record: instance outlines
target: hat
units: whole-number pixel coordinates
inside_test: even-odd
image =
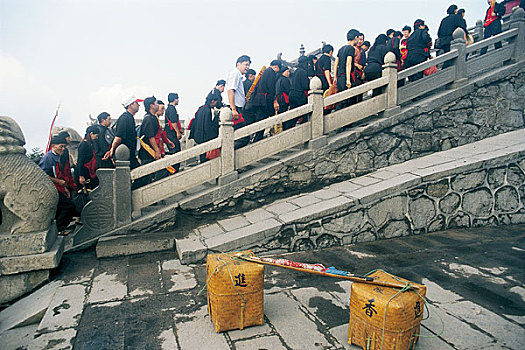
[[[92,126],[87,127],[86,131],[86,135],[91,134],[89,133],[98,134],[100,133],[100,129],[95,125],[90,125]]]
[[[135,102],[139,103],[145,101],[141,99],[138,99],[133,95],[129,97],[124,99],[122,102],[122,105],[126,108],[130,105]]]
[[[50,144],[50,145],[67,144],[65,137],[57,135],[53,137],[52,138]]]
[[[216,84],[217,86],[220,85],[226,85],[226,81],[221,79],[222,80],[218,80]]]
[[[65,139],[68,137],[70,137],[70,134],[66,131],[65,130],[60,132],[56,135],[60,137],[61,137]]]
[[[417,19],[414,23],[414,28],[416,28],[420,26],[425,25],[425,24],[424,20],[420,19]]]
[[[282,68],[282,64],[280,60],[273,60],[272,62],[271,60],[270,66],[278,66],[280,70]]]

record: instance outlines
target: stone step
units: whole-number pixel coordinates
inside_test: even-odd
[[[142,233],[140,234],[121,235],[105,237],[99,239],[96,248],[96,254],[98,258],[125,256],[138,254],[172,250],[174,249],[174,242],[173,233]]]
[[[24,298],[19,300],[10,306],[0,312],[0,334],[15,327],[20,327],[37,323],[41,320],[49,306],[58,288],[62,285],[63,281],[54,281],[42,287]]]

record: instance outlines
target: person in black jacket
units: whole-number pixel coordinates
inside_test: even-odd
[[[489,7],[487,10],[484,23],[484,39],[500,34],[502,32],[501,23],[501,19],[504,15],[506,10],[504,5],[493,0],[488,0]],[[495,49],[499,49],[503,47],[500,41],[494,44]],[[480,50],[480,56],[486,53],[489,47],[485,47]]]
[[[109,150],[115,136],[113,129],[111,127],[112,120],[110,114],[106,112],[101,112],[97,117],[98,123],[99,135],[93,143],[95,151],[95,155],[97,160],[97,168],[114,168],[115,166],[112,158],[105,160],[101,160],[104,156]]]
[[[428,28],[425,24],[423,20],[419,19],[414,22],[414,31],[407,40],[407,58],[405,62],[405,69],[416,65],[425,61],[430,58],[429,50],[432,44],[432,40],[428,32]],[[423,78],[423,71],[409,77],[409,81],[414,81]]]
[[[226,81],[221,79],[222,80],[218,80],[214,89],[212,89],[212,93],[216,93],[218,92],[219,99],[217,103],[216,108],[222,108],[224,105],[222,101],[222,95],[221,95],[224,91],[225,89]]]
[[[286,66],[282,66],[281,75],[278,80],[276,84],[276,101],[278,108],[278,113],[283,113],[289,109],[289,96],[291,87],[290,74],[290,68]]]
[[[462,28],[466,34],[466,23],[461,16],[457,14],[458,7],[455,5],[451,5],[447,10],[447,16],[443,18],[440,24],[438,31],[438,45],[434,48],[441,50],[442,54],[450,51],[450,46],[453,39],[453,32],[458,28]]]
[[[248,94],[249,90],[251,87],[256,77],[257,72],[256,74],[255,70],[251,69],[249,69],[247,73],[245,75],[246,79],[243,81],[244,91],[245,91],[245,95]]]
[[[334,49],[332,45],[328,44],[321,49],[323,53],[320,57],[315,64],[314,74],[321,80],[323,92],[333,85],[331,74],[331,58],[333,54]]]
[[[368,82],[372,81],[381,77],[384,63],[384,57],[389,51],[386,45],[388,38],[385,34],[380,34],[376,38],[373,46],[369,49],[368,56],[367,65],[365,68],[365,77]],[[374,97],[380,94],[383,89],[379,88],[378,89],[374,89],[373,94]]]
[[[394,36],[387,41],[387,47],[390,52],[394,53],[394,54],[396,58],[396,62],[398,71],[402,70],[402,55],[400,50],[400,46],[401,40],[403,36],[402,32],[398,31],[394,32]]]
[[[86,188],[93,189],[98,186],[99,182],[98,178],[96,175],[96,161],[94,144],[98,138],[100,130],[96,125],[91,125],[86,130],[86,134],[78,148],[78,159],[76,171],[77,175],[77,187],[86,186]]]
[[[346,37],[347,39],[347,44],[341,47],[338,52],[335,64],[334,74],[338,92],[344,91],[355,85],[356,81],[355,68],[356,46],[360,32],[355,29],[350,29],[347,33]],[[337,105],[336,110],[338,110],[346,107],[350,104],[350,100],[344,100]]]
[[[115,150],[120,144],[124,144],[129,149],[130,163],[130,168],[132,169],[136,168],[140,165],[136,157],[137,137],[134,116],[139,111],[139,102],[144,101],[141,99],[136,99],[133,95],[123,101],[122,105],[126,110],[118,119],[115,126],[116,131],[114,140],[109,151],[104,155],[103,160],[107,160],[113,156]]]
[[[277,74],[281,69],[281,61],[277,60],[273,60],[268,68],[263,73],[256,88],[256,92],[253,98],[253,105],[255,108],[255,122],[260,121],[265,119],[274,114],[274,109],[275,91],[277,79]],[[252,142],[257,142],[263,138],[264,129],[254,133]]]
[[[309,80],[307,71],[308,67],[308,58],[304,56],[300,56],[298,60],[298,66],[296,70],[293,75],[291,85],[289,98],[290,100],[290,109],[293,109],[303,105],[307,104],[308,100]],[[295,126],[300,117],[290,120],[283,123],[283,130],[289,129]]]
[[[307,72],[309,78],[313,78],[315,75],[315,66],[318,60],[317,56],[315,55],[311,55],[306,59],[308,59],[308,63]]]
[[[218,137],[219,130],[218,113],[213,118],[212,108],[216,107],[219,100],[220,94],[218,91],[211,91],[206,98],[205,104],[198,109],[195,115],[195,117],[191,125],[189,137],[190,139],[194,139],[197,144],[204,143]],[[207,161],[206,154],[200,154],[200,163],[203,163]]]

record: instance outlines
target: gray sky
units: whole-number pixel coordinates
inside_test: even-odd
[[[217,80],[224,79],[242,53],[252,57],[252,67],[257,71],[282,52],[285,60],[297,58],[300,44],[304,44],[307,52],[319,48],[323,40],[337,48],[345,44],[346,32],[353,27],[361,31],[372,44],[376,35],[392,28],[400,30],[405,24],[412,25],[416,18],[426,20],[434,39],[440,20],[445,16],[447,7],[453,3],[466,10],[466,20],[469,27],[484,16],[486,0],[445,1],[441,0],[280,0],[258,1],[204,0],[0,0],[0,115],[7,115],[17,120],[25,134],[28,150],[34,147],[45,147],[52,117],[59,102],[61,106],[56,125],[74,127],[80,134],[84,133],[89,113],[94,117],[103,111],[108,111],[115,120],[123,111],[120,103],[125,96],[133,94],[140,98],[153,95],[167,102],[168,92],[179,92],[180,98],[179,113],[182,119],[191,119]],[[141,118],[145,111],[141,108],[136,116]]]

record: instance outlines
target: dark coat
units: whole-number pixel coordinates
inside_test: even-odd
[[[212,113],[210,106],[205,104],[199,108],[192,123],[189,138],[194,139],[197,144],[203,143],[218,137],[219,129],[218,114],[214,119]]]
[[[290,91],[290,108],[295,108],[299,106],[303,105],[307,103],[307,95],[309,88],[310,81],[308,77],[307,72],[304,68],[300,67],[295,71],[293,76]]]
[[[395,38],[391,38],[387,41],[387,45],[386,45],[389,51],[394,53],[398,61],[401,60],[402,56],[400,50],[400,39],[397,37],[393,37]]]
[[[277,102],[279,105],[279,113],[281,113],[287,110],[288,110],[289,104],[289,97],[291,86],[291,84],[290,79],[283,76],[281,76],[277,82],[276,87],[276,98]]]
[[[381,45],[375,45],[371,47],[368,53],[367,64],[365,68],[365,74],[376,73],[381,72],[384,64],[384,56],[390,51],[386,45],[379,44]]]
[[[407,40],[407,60],[412,61],[424,61],[430,57],[429,51],[432,41],[427,29],[422,29],[418,28],[414,30],[414,31]]]
[[[275,71],[269,66],[263,73],[257,85],[255,90],[255,94],[253,97],[253,105],[257,107],[262,107],[273,111],[273,102],[275,98],[276,85],[277,79],[277,75]]]
[[[458,28],[462,28],[466,32],[467,30],[466,23],[460,15],[456,14],[450,14],[442,19],[438,30],[439,46],[435,48],[440,48],[446,51],[449,51],[451,42],[453,39],[453,32]]]

